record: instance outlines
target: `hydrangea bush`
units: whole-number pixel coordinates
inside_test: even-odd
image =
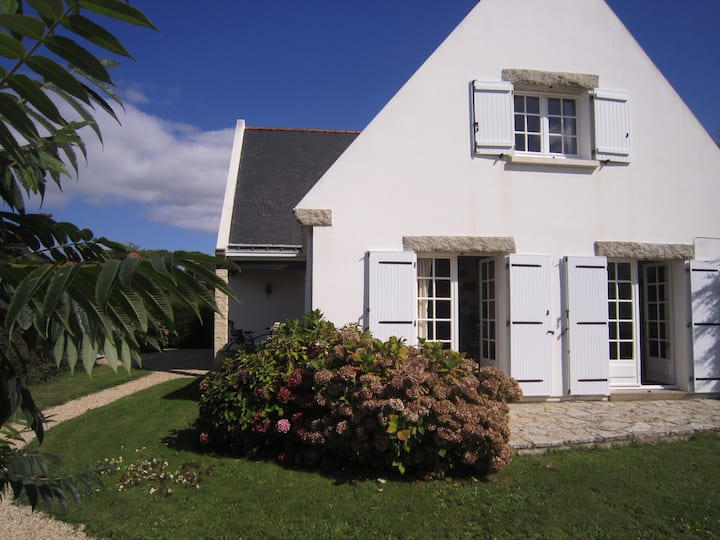
[[[496,369],[479,366],[456,351],[443,350],[439,344],[425,343],[411,348],[395,337],[384,343],[353,325],[337,329],[317,311],[309,313],[302,321],[291,320],[281,326],[261,348],[254,353],[240,352],[203,380],[198,425],[202,442],[219,450],[228,450],[248,455],[273,456],[283,463],[312,467],[329,463],[354,463],[373,470],[394,469],[419,475],[469,472],[482,474],[503,468],[510,460],[508,402],[522,397],[517,382]]]

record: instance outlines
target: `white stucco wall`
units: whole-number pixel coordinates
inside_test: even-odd
[[[720,196],[720,151],[694,116],[602,0],[483,0],[375,118],[298,206],[304,208],[332,208],[333,226],[313,229],[312,303],[338,325],[363,318],[363,254],[368,250],[402,250],[403,235],[514,236],[518,254],[550,254],[553,258],[553,318],[560,316],[560,259],[566,255],[593,255],[595,240],[693,244],[695,237],[717,237],[720,225],[716,207]],[[500,160],[472,156],[471,147],[469,86],[473,80],[499,81],[503,67],[598,74],[601,88],[628,91],[631,105],[632,162],[628,165],[609,165],[587,172],[561,168],[517,167]],[[555,344],[554,394],[562,393],[560,341]]]
[[[267,328],[277,321],[281,322],[290,318],[301,318],[304,313],[304,270],[253,270],[244,268],[241,272],[230,277],[230,284],[241,302],[230,302],[229,311],[229,319],[233,321],[236,329],[251,330],[258,336],[268,332]],[[270,293],[266,293],[269,285]]]

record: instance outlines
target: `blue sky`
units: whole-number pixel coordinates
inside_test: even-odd
[[[235,121],[240,118],[255,126],[361,130],[474,6],[477,0],[276,0],[272,2],[213,0],[175,0],[168,2],[137,0],[132,3],[145,12],[161,31],[111,26],[137,60],[125,62],[113,72],[126,104],[122,128],[103,119],[104,148],[88,137],[89,165],[80,171],[79,180],[67,180],[63,193],[50,193],[42,209],[120,242],[131,242],[147,249],[188,249],[213,253]],[[720,136],[720,46],[717,41],[720,1],[706,0],[608,0],[609,4],[710,133]]]

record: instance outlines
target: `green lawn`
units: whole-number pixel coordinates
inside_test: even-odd
[[[187,461],[215,467],[214,473],[202,479],[199,490],[176,486],[170,497],[152,497],[147,486],[120,492],[113,486],[118,477],[106,477],[107,490],[95,496],[84,497],[80,507],[73,507],[61,518],[74,523],[85,523],[89,534],[110,538],[491,538],[720,538],[720,439],[704,435],[687,442],[596,451],[566,451],[538,457],[517,457],[508,469],[479,482],[471,479],[418,482],[407,479],[369,480],[338,479],[315,473],[282,469],[278,464],[202,454],[196,433],[187,430],[197,413],[197,385],[186,380],[175,380],[134,395],[49,430],[43,449],[62,457],[66,471],[78,471],[102,459],[123,455],[124,466],[138,457],[135,450],[144,447],[142,455],[169,461],[169,472]]]
[[[129,374],[122,366],[115,372],[107,365],[102,364],[94,367],[91,376],[81,370],[73,374],[64,374],[42,384],[30,386],[30,390],[35,401],[41,410],[56,406],[71,400],[140,378],[150,374],[150,370],[133,368]]]

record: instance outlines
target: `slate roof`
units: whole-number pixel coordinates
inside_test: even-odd
[[[281,245],[288,246],[302,246],[302,227],[295,219],[292,210],[303,197],[357,136],[359,132],[261,128],[246,127],[244,134],[229,240],[230,245],[259,246]]]

